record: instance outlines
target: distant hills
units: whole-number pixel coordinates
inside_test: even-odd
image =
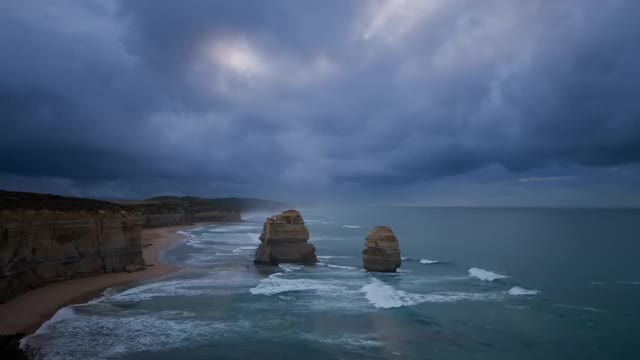
[[[161,212],[171,212],[178,209],[187,208],[195,212],[217,210],[230,210],[238,212],[281,210],[290,206],[284,202],[252,198],[229,197],[225,198],[205,198],[189,196],[159,196],[141,200],[100,200],[45,194],[22,192],[17,192],[0,190],[0,209],[40,209],[63,210],[89,210],[94,209],[114,211],[119,211],[122,206],[140,209],[149,208],[157,209]]]
[[[240,198],[236,197],[220,198],[204,198],[188,196],[184,196],[180,197],[176,196],[156,196],[145,201],[156,202],[179,201],[190,203],[193,207],[199,204],[206,205],[210,207],[217,207],[221,209],[227,209],[244,212],[248,211],[265,210],[280,210],[288,206],[286,203],[278,201],[267,200],[255,198]]]
[[[163,204],[179,203],[188,204],[190,208],[195,209],[203,208],[210,209],[227,209],[242,212],[252,211],[281,210],[289,206],[289,205],[283,202],[254,198],[241,198],[237,197],[217,198],[205,198],[189,196],[158,196],[147,199],[136,201],[135,200],[113,201],[125,205]]]

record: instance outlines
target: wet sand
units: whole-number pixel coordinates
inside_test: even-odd
[[[160,262],[162,252],[178,241],[184,238],[184,235],[178,234],[177,231],[195,228],[204,224],[191,225],[144,229],[142,233],[143,255],[146,265],[154,264],[143,271],[131,273],[111,273],[57,282],[30,291],[4,304],[0,304],[0,334],[7,334],[19,332],[30,334],[39,328],[41,324],[50,318],[61,308],[73,304],[83,303],[97,297],[107,288],[117,286],[128,286],[154,278],[160,277],[177,271],[180,267]]]

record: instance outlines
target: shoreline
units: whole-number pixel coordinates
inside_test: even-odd
[[[190,225],[182,225],[143,229],[141,241],[143,257],[147,265],[152,264],[154,266],[147,266],[145,270],[131,273],[123,272],[101,274],[55,282],[32,290],[0,305],[0,334],[13,334],[19,332],[29,335],[36,331],[42,324],[48,320],[60,309],[67,306],[87,302],[100,296],[105,289],[116,286],[130,286],[148,280],[168,275],[181,269],[181,267],[162,262],[161,257],[164,251],[186,237],[177,231],[193,229],[213,223],[197,223]]]

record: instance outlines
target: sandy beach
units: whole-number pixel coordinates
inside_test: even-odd
[[[108,287],[132,285],[147,280],[163,276],[178,271],[179,267],[159,262],[162,252],[184,236],[177,233],[178,231],[198,227],[204,224],[191,225],[144,229],[142,233],[143,255],[146,265],[154,264],[146,270],[132,273],[111,273],[57,282],[30,291],[4,304],[0,304],[0,334],[7,334],[22,332],[29,334],[35,331],[59,309],[65,306],[86,302],[98,296]]]

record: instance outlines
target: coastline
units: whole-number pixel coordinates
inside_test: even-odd
[[[49,319],[61,308],[75,304],[84,303],[98,297],[105,289],[115,286],[131,286],[138,283],[170,274],[179,270],[180,267],[161,262],[162,252],[186,237],[177,231],[192,229],[206,225],[211,223],[197,223],[195,224],[143,229],[141,241],[144,261],[147,265],[154,264],[143,271],[129,273],[123,272],[102,274],[52,283],[32,290],[5,303],[0,305],[0,334],[10,334],[21,332],[29,335],[36,331],[43,323]]]

